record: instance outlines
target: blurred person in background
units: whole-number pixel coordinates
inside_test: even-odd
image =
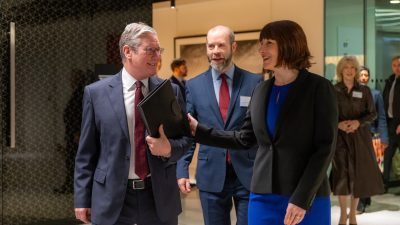
[[[63,152],[65,155],[65,162],[66,174],[64,182],[62,185],[54,189],[54,192],[60,194],[68,194],[73,193],[73,178],[74,174],[75,158],[77,151],[79,143],[82,117],[82,102],[84,90],[85,86],[98,80],[98,78],[92,71],[88,70],[85,72],[80,69],[72,69],[71,74],[70,80],[70,84],[72,89],[72,93],[70,97],[64,110],[63,117],[65,128],[65,134],[64,139],[66,143],[65,152]]]
[[[187,76],[188,70],[186,65],[186,61],[184,59],[178,58],[179,59],[174,59],[171,64],[172,75],[170,78],[171,83],[173,83],[179,86],[182,95],[184,99],[185,102],[186,100],[186,90],[185,85],[186,87],[186,82],[185,77]]]
[[[336,70],[338,83],[335,86],[338,103],[339,115],[338,134],[335,154],[333,159],[331,175],[331,185],[333,194],[338,196],[340,207],[340,214],[339,225],[347,224],[347,219],[349,219],[349,224],[353,225],[357,224],[356,215],[359,198],[368,197],[383,193],[384,189],[381,175],[378,167],[373,149],[371,132],[369,125],[376,119],[376,111],[371,92],[368,86],[358,84],[359,68],[359,64],[357,60],[354,56],[345,56],[339,60]],[[347,204],[349,196],[351,198],[349,215],[347,215]]]
[[[383,99],[382,95],[379,90],[371,89],[373,99],[375,108],[377,113],[377,118],[371,123],[370,130],[373,137],[373,145],[377,162],[381,172],[383,172],[383,157],[384,151],[387,147],[389,142],[388,131],[385,112]],[[361,65],[359,75],[359,82],[363,85],[367,86],[370,79],[370,69],[366,67]],[[357,210],[359,214],[365,212],[365,208],[371,204],[371,200],[370,196],[365,198],[361,198],[358,205]]]
[[[400,79],[400,55],[399,55],[392,58],[392,69],[393,73],[386,81],[384,90],[383,95],[389,133],[389,144],[388,148],[384,151],[384,175],[385,187],[386,191],[389,186],[391,170],[392,168],[392,160],[395,153],[399,149],[400,145]]]

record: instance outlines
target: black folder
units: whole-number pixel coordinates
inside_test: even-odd
[[[146,96],[138,105],[138,108],[141,115],[143,121],[150,136],[155,137],[160,137],[158,130],[160,125],[163,124],[164,132],[168,138],[172,138],[189,135],[189,126],[187,118],[184,112],[181,108],[179,104],[173,91],[171,83],[169,79],[166,79]]]

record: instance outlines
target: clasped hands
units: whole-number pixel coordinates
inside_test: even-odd
[[[347,133],[352,133],[359,128],[360,124],[361,123],[357,120],[346,120],[338,123],[338,128],[343,131]]]

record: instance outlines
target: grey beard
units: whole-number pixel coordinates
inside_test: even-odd
[[[224,71],[224,69],[225,69],[229,66],[231,61],[232,61],[232,54],[231,56],[225,59],[222,64],[219,65],[213,64],[211,60],[209,58],[210,65],[212,68],[220,72]]]

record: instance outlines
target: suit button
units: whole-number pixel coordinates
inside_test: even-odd
[[[126,156],[126,160],[129,160],[130,159],[129,156]]]

